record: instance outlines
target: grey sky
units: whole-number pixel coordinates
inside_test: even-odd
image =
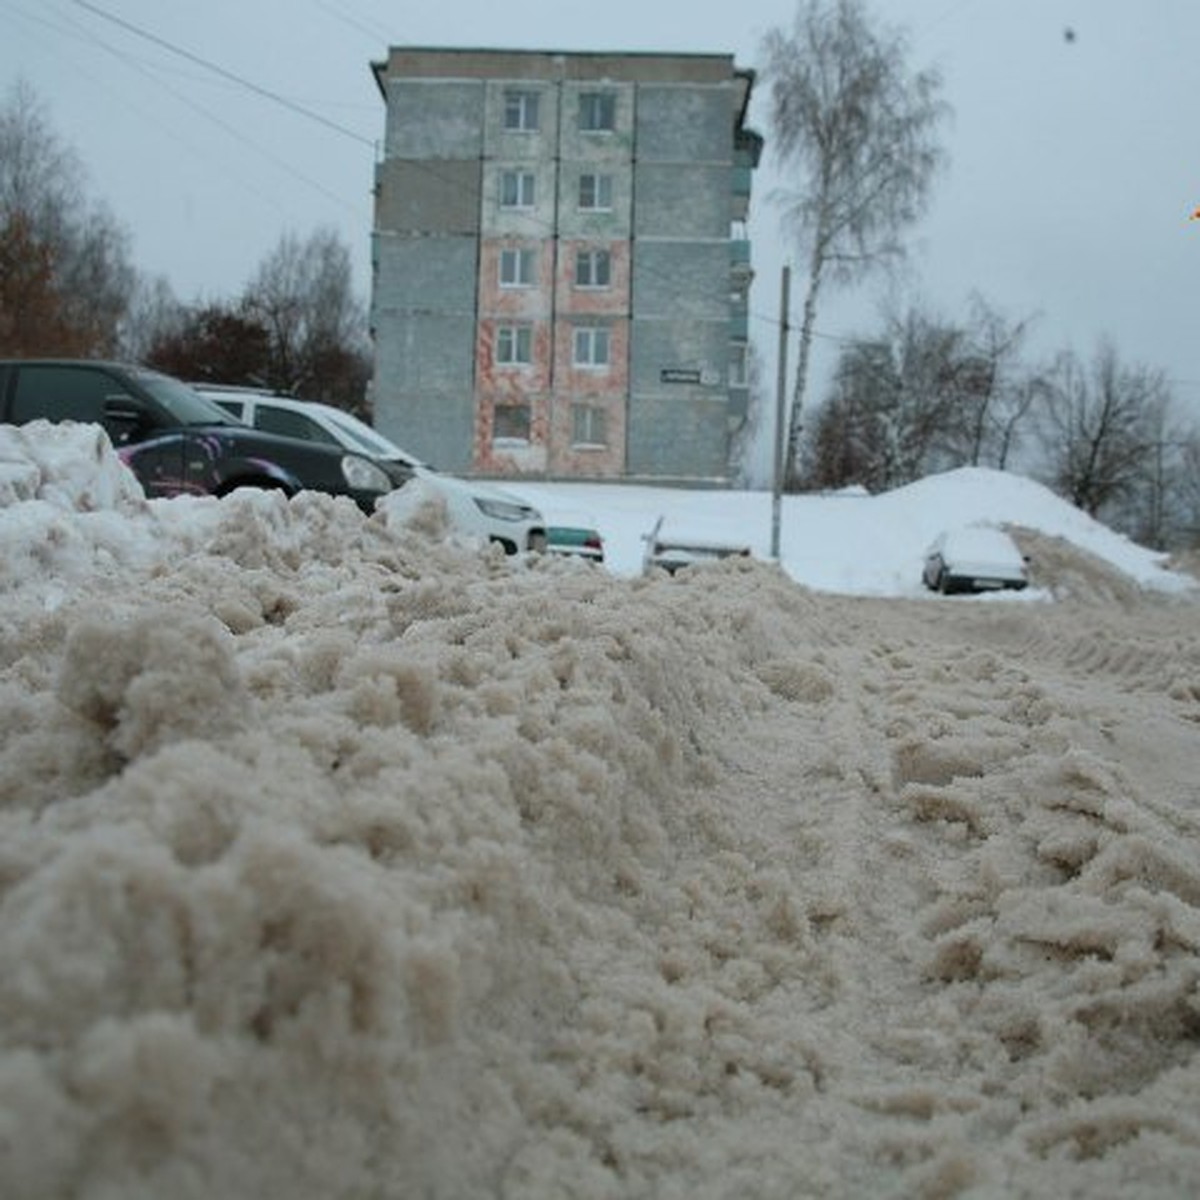
[[[55,129],[83,156],[95,198],[103,199],[132,234],[135,264],[145,272],[165,275],[182,299],[236,295],[282,232],[334,226],[353,250],[359,285],[366,293],[374,146],[383,136],[384,110],[367,65],[391,44],[731,52],[740,66],[757,67],[763,32],[791,22],[795,1],[609,0],[597,7],[552,0],[452,0],[420,5],[371,0],[209,0],[203,5],[134,0],[0,0],[0,87],[24,77],[48,104]],[[1200,275],[1200,222],[1187,217],[1200,203],[1200,121],[1196,109],[1200,6],[1195,0],[873,0],[873,12],[910,33],[913,66],[938,65],[955,115],[944,131],[949,162],[928,217],[913,233],[908,282],[935,311],[953,319],[975,289],[1011,318],[1040,314],[1033,352],[1070,347],[1087,356],[1101,335],[1112,336],[1122,357],[1164,369],[1180,402],[1200,414],[1196,282]],[[751,109],[752,121],[768,138],[768,154],[756,181],[750,229],[756,270],[751,331],[773,380],[781,265],[799,259],[783,241],[769,194],[777,184],[762,87]],[[870,329],[881,289],[869,285],[822,303],[815,374],[822,379],[841,337]],[[305,116],[97,15],[96,7],[324,119]]]

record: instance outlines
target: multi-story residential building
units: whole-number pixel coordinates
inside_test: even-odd
[[[371,320],[375,343],[374,415],[380,431],[447,470],[515,476],[721,480],[728,476],[731,437],[746,414],[747,297],[752,273],[745,231],[752,169],[758,164],[763,140],[744,124],[754,76],[726,55],[544,52],[395,47],[372,69],[386,105],[385,146],[377,167]]]

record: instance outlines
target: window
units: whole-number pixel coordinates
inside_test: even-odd
[[[40,418],[56,421],[71,420],[90,423],[103,423],[105,419],[105,402],[111,398],[128,398],[119,382],[100,370],[88,367],[40,365],[25,365],[19,370],[12,410],[13,421],[18,424]]]
[[[602,408],[592,405],[578,404],[572,406],[572,444],[576,446],[607,446],[606,411]]]
[[[596,132],[607,132],[615,129],[615,94],[611,92],[586,92],[580,94],[579,115],[579,127],[581,131]]]
[[[502,365],[529,365],[532,361],[532,349],[531,328],[527,325],[505,325],[498,327],[496,341],[496,363]]]
[[[500,200],[501,207],[510,208],[534,208],[535,178],[533,172],[513,171],[503,171],[501,177]]]
[[[254,426],[266,432],[318,443],[337,445],[337,440],[315,421],[305,414],[283,409],[266,406],[256,406],[254,417]]]
[[[580,176],[579,185],[579,206],[580,210],[612,211],[612,175],[585,173]]]
[[[493,441],[515,441],[528,442],[530,433],[531,419],[529,404],[497,404],[494,410]]]
[[[610,336],[608,328],[598,327],[577,327],[574,331],[574,350],[573,361],[576,366],[587,367],[603,367],[608,365]]]
[[[729,366],[729,387],[744,387],[748,386],[747,365],[747,343],[735,342],[730,345]]]
[[[508,130],[529,132],[539,130],[539,96],[537,92],[513,89],[505,92],[504,128]]]
[[[576,257],[575,286],[582,288],[606,288],[610,286],[611,278],[611,265],[610,252],[606,250],[579,250]]]
[[[535,281],[535,251],[531,249],[506,248],[500,251],[500,286],[505,287],[531,287]]]

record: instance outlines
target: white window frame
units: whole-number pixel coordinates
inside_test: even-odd
[[[616,127],[616,92],[609,90],[594,90],[580,93],[578,126],[580,131],[588,133],[612,133]]]
[[[609,249],[591,248],[577,250],[575,268],[575,288],[587,290],[605,290],[611,288],[611,255]]]
[[[500,207],[507,209],[533,209],[535,205],[535,175],[532,171],[503,170],[500,177]]]
[[[540,93],[535,90],[512,88],[505,91],[504,100],[503,126],[506,131],[527,133],[539,131],[540,126],[540,114],[539,109]]]
[[[592,212],[612,212],[612,207],[613,178],[611,174],[587,172],[580,175],[578,205],[579,211]]]
[[[523,367],[532,365],[532,327],[527,324],[504,324],[497,326],[495,344],[495,362],[497,366],[514,367]]]
[[[493,445],[528,446],[532,427],[532,407],[528,403],[520,404],[505,403],[493,405]],[[496,421],[501,409],[510,409],[523,411],[525,415],[525,426],[526,432],[522,434],[508,434],[496,432]]]
[[[602,370],[609,366],[611,353],[611,330],[606,326],[576,326],[573,331],[573,365],[578,368]]]
[[[608,446],[607,410],[600,405],[580,403],[572,405],[571,413],[572,421],[572,446],[576,448],[595,448]]]
[[[501,249],[499,257],[499,287],[504,288],[532,288],[536,282],[536,250],[525,247],[507,247]]]

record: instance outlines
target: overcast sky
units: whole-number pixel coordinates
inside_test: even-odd
[[[202,5],[130,0],[0,0],[0,87],[24,77],[48,105],[55,130],[83,157],[93,192],[132,234],[134,262],[145,273],[165,275],[181,299],[229,299],[238,293],[282,233],[333,226],[351,248],[364,299],[367,287],[373,163],[384,132],[384,108],[368,67],[393,45],[734,53],[738,66],[757,67],[764,32],[791,23],[795,0],[607,0],[600,6],[553,0],[451,0],[417,5],[383,0],[208,0]],[[975,290],[1013,319],[1038,314],[1036,352],[1069,347],[1088,356],[1102,334],[1113,338],[1122,359],[1164,369],[1179,400],[1200,414],[1197,284],[1200,280],[1200,222],[1187,219],[1200,203],[1200,116],[1197,112],[1200,0],[874,0],[872,12],[909,33],[913,67],[938,66],[954,116],[943,132],[949,160],[929,216],[912,232],[909,284],[935,311],[953,320]],[[768,139],[768,152],[757,178],[750,227],[756,268],[751,331],[774,383],[781,265],[800,262],[784,241],[770,194],[777,182],[763,87],[751,107],[752,122]],[[869,285],[825,300],[819,314],[818,377],[828,369],[840,337],[872,328],[880,290]],[[794,264],[793,320],[802,298]]]

